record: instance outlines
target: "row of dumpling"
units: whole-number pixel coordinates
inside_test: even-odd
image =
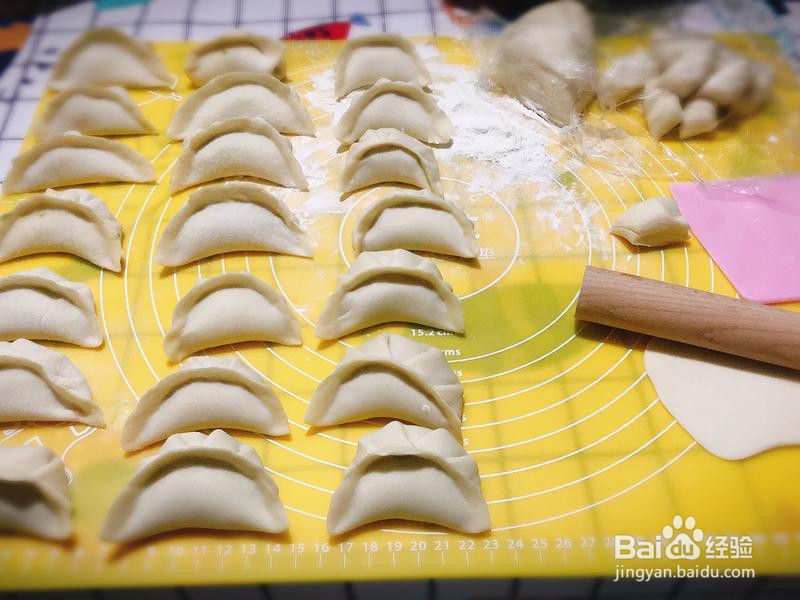
[[[477,466],[458,442],[463,401],[461,385],[440,350],[398,336],[384,335],[350,351],[332,374],[322,382],[312,397],[305,421],[316,427],[376,418],[399,418],[414,425],[393,422],[360,440],[356,454],[331,502],[327,519],[329,533],[336,536],[365,524],[388,519],[402,519],[436,524],[469,534],[489,529],[488,508],[482,496]],[[125,450],[137,450],[167,438],[156,455],[141,461],[134,475],[110,508],[101,536],[107,541],[125,542],[185,527],[282,533],[288,526],[276,485],[265,471],[256,451],[218,430],[207,436],[194,430],[224,427],[270,435],[288,434],[286,415],[272,389],[238,359],[193,358],[144,394],[123,428],[122,443]],[[63,463],[47,449],[36,447],[0,447],[0,528],[60,540],[70,536],[70,503]],[[19,368],[41,368],[34,375],[45,378],[51,398],[28,397],[40,410],[39,417],[97,423],[87,416],[96,412],[76,376],[51,358],[36,367],[21,361]],[[31,510],[20,508],[19,495],[24,494]]]
[[[598,99],[605,108],[612,108],[643,90],[643,107],[649,131],[654,138],[659,139],[677,127],[679,138],[684,139],[715,130],[723,115],[746,116],[758,110],[767,101],[775,74],[769,65],[749,58],[706,35],[665,30],[654,33],[649,50],[625,55],[610,64],[598,79]]]

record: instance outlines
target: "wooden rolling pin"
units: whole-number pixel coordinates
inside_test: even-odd
[[[777,308],[600,268],[587,266],[577,302],[576,318],[684,343],[781,366],[800,370],[800,314]]]

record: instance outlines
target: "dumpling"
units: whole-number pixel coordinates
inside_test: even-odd
[[[697,97],[687,102],[683,109],[682,121],[679,130],[679,138],[685,139],[712,131],[717,127],[719,121],[717,105],[713,102],[705,98]]]
[[[421,86],[410,83],[380,79],[378,82],[352,101],[347,111],[343,114],[336,127],[336,138],[344,144],[350,144],[356,141],[369,129],[395,128],[421,141],[436,144],[445,144],[450,142],[452,137],[452,126],[447,116],[438,106],[433,96],[424,92]]]
[[[261,118],[283,134],[314,135],[314,125],[307,111],[294,91],[287,85],[267,73],[234,72],[217,76],[188,97],[177,109],[167,129],[168,136],[173,139],[183,139],[215,122],[231,118]]]
[[[10,341],[21,338],[56,341],[92,348],[101,346],[103,340],[91,291],[85,285],[69,281],[43,267],[0,277],[0,340]]]
[[[613,61],[599,76],[597,87],[597,94],[600,105],[607,110],[613,108],[636,93],[642,90],[646,83],[657,75],[657,65],[648,52],[635,52],[623,56]]]
[[[27,534],[50,540],[64,540],[69,538],[72,532],[71,517],[71,503],[66,472],[63,461],[46,447],[33,445],[18,446],[0,446],[0,531]]]
[[[52,98],[44,112],[33,124],[31,130],[34,136],[39,139],[45,139],[63,134],[69,131],[77,131],[83,134],[100,136],[113,135],[135,135],[156,133],[156,129],[145,117],[139,108],[122,88],[96,86],[87,84],[69,87]]]
[[[193,357],[186,360],[178,371],[164,378],[142,396],[122,428],[121,447],[127,451],[138,450],[166,438],[175,433],[215,428],[229,428],[276,436],[287,435],[289,431],[287,418],[277,396],[255,371],[235,357]]]
[[[216,76],[234,72],[247,72],[273,75],[278,78],[283,78],[285,74],[284,54],[286,49],[282,43],[271,38],[240,30],[230,30],[213,39],[197,45],[190,53],[185,69],[188,76],[194,85],[199,86],[204,85]]]
[[[489,71],[492,81],[525,105],[543,111],[556,125],[566,125],[583,111],[594,95],[594,75],[596,68],[596,56],[594,32],[591,16],[583,5],[573,0],[560,0],[541,5],[529,11],[506,29],[500,37]]]
[[[438,165],[432,151],[429,147],[410,136],[396,129],[381,129],[366,131],[359,141],[349,148],[341,180],[340,186],[344,194],[372,185],[392,183],[400,183],[426,189],[440,196],[442,195]]]
[[[103,268],[116,272],[121,271],[121,247],[122,227],[102,200],[87,190],[73,189],[62,192],[49,189],[45,192],[33,195],[17,202],[12,210],[0,217],[0,261],[35,254],[51,252],[63,252],[77,256]]]
[[[93,401],[91,391],[85,378],[78,368],[62,353],[39,345],[25,339],[19,339],[13,342],[0,342],[0,422],[26,421],[47,422],[76,422],[98,427],[104,426],[103,416],[97,404]]]
[[[335,67],[335,93],[338,98],[342,98],[354,90],[371,86],[381,78],[412,83],[424,87],[431,83],[431,76],[411,42],[399,35],[385,33],[351,39],[347,42],[337,60]]]
[[[312,397],[304,421],[314,426],[326,426],[381,417],[397,419],[432,428],[446,428],[460,438],[463,403],[463,387],[440,350],[398,335],[385,334],[348,351],[333,373],[321,382]]]
[[[658,88],[655,84],[650,83],[645,87],[644,98],[644,112],[647,126],[651,136],[657,140],[673,130],[683,119],[683,111],[679,97],[674,92]]]
[[[92,183],[129,182],[136,183],[151,182],[155,180],[154,168],[146,158],[123,143],[99,137],[87,136],[74,132],[69,132],[36,144],[29,150],[15,157],[3,183],[3,194],[9,194],[42,190],[52,187],[61,187]]]
[[[285,299],[264,282],[247,273],[229,273],[199,281],[177,304],[173,313],[172,326],[165,336],[164,346],[167,357],[176,362],[198,351],[224,345],[248,341],[265,341],[288,345],[298,345],[302,343],[299,325],[292,315]]]
[[[475,258],[480,253],[472,222],[461,209],[451,202],[423,190],[418,192],[402,191],[375,200],[359,216],[353,230],[353,246],[356,254],[365,251],[387,250],[399,248],[415,251],[424,251],[466,258]]]
[[[300,165],[294,157],[291,143],[264,120],[249,118],[233,118],[217,122],[195,133],[184,141],[184,149],[175,166],[170,182],[171,193],[206,182],[231,177],[251,177],[307,191],[308,185]]]
[[[330,297],[319,318],[315,335],[322,339],[335,339],[356,331],[378,324],[394,322],[414,323],[459,333],[464,331],[463,310],[451,287],[444,281],[433,260],[415,255],[405,250],[393,250],[377,252],[364,252],[358,255],[348,273],[340,277],[335,291]]]
[[[250,182],[233,181],[201,188],[191,194],[188,201],[176,214],[165,229],[156,251],[156,263],[167,266],[180,266],[199,259],[227,252],[246,251],[266,251],[308,257],[313,254],[313,244],[285,203],[273,195],[263,186]]]
[[[112,542],[129,542],[164,532],[188,528],[281,533],[288,529],[286,514],[278,494],[278,488],[266,471],[256,451],[250,446],[239,442],[220,429],[207,435],[197,432],[171,435],[156,454],[141,461],[129,482],[112,504],[100,535],[101,540]]]
[[[697,93],[699,97],[708,99],[721,106],[728,106],[743,96],[754,75],[753,72],[754,64],[744,56],[729,52],[721,52],[722,56],[716,68],[702,85]]]
[[[327,517],[327,527],[329,535],[340,535],[366,524],[387,519],[401,519],[435,524],[465,533],[480,533],[491,528],[488,507],[482,495],[478,469],[474,459],[468,455],[459,442],[445,429],[428,429],[394,421],[376,432],[365,435],[361,438],[354,458],[332,498]]]
[[[622,237],[632,244],[641,246],[658,247],[687,241],[690,237],[688,222],[682,217],[676,201],[670,198],[656,197],[641,202],[628,209],[617,218],[610,230],[612,234]]]
[[[127,88],[150,88],[169,87],[173,80],[152,48],[148,43],[134,38],[117,29],[109,28],[89,29],[80,36],[62,53],[53,69],[48,85],[49,89],[62,90],[72,85],[83,84],[90,84],[102,86],[119,86]]]

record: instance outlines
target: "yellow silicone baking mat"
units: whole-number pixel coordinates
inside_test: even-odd
[[[677,514],[694,516],[706,534],[752,536],[754,554],[750,560],[720,561],[721,566],[753,567],[757,573],[787,573],[800,567],[800,448],[782,448],[736,463],[716,458],[699,447],[662,406],[643,368],[643,337],[574,323],[575,298],[584,267],[591,264],[730,295],[735,291],[696,240],[667,250],[637,251],[607,235],[608,224],[625,208],[649,196],[667,194],[670,181],[795,171],[800,163],[800,97],[792,72],[767,42],[735,37],[731,41],[775,64],[779,78],[774,98],[761,114],[697,141],[653,143],[643,128],[640,108],[635,104],[603,119],[595,106],[580,132],[552,134],[553,176],[549,182],[474,190],[477,177],[501,179],[502,166],[440,160],[446,196],[461,205],[475,222],[482,249],[480,265],[436,258],[439,268],[463,301],[467,335],[460,337],[417,327],[387,326],[334,343],[316,340],[312,327],[337,279],[353,258],[350,238],[354,217],[382,189],[354,195],[336,212],[319,195],[275,189],[294,208],[323,205],[302,220],[319,244],[314,260],[258,254],[226,255],[174,270],[154,265],[154,248],[167,222],[186,200],[188,191],[170,197],[167,182],[182,147],[160,134],[123,140],[153,161],[158,184],[88,186],[107,202],[124,227],[124,274],[107,273],[67,256],[41,256],[0,264],[0,276],[43,265],[92,289],[107,342],[98,350],[59,346],[86,375],[107,419],[108,427],[6,425],[0,432],[0,444],[45,444],[62,456],[71,475],[75,536],[68,544],[56,544],[10,536],[0,537],[0,588],[15,588],[490,576],[567,576],[614,573],[613,535],[627,533],[651,540]],[[289,437],[273,439],[238,433],[237,438],[254,446],[278,485],[289,515],[290,533],[282,536],[191,531],[171,534],[120,547],[98,541],[97,535],[109,506],[141,460],[156,448],[126,458],[119,446],[120,429],[140,394],[177,367],[168,363],[161,344],[177,300],[201,277],[248,270],[285,293],[303,327],[304,347],[245,344],[234,350],[274,386],[292,423]],[[378,426],[372,422],[309,433],[301,421],[310,395],[348,349],[381,332],[397,332],[443,349],[465,384],[464,445],[478,463],[494,529],[486,535],[465,536],[422,525],[384,522],[333,540],[325,532],[325,517],[331,497],[353,455],[358,437]],[[313,78],[329,78],[339,43],[288,42],[288,79],[307,104],[318,129],[316,140],[292,139],[304,162],[323,170],[331,196],[344,161]],[[190,43],[159,43],[156,47],[171,72],[180,75],[174,92],[133,91],[132,96],[163,133],[180,99],[190,92],[182,67]],[[476,57],[464,43],[447,38],[416,40],[446,63],[477,69]],[[604,55],[630,48],[642,39],[634,37],[602,41]],[[11,209],[17,196],[2,199],[2,212]],[[656,560],[637,563],[649,567],[675,564]]]

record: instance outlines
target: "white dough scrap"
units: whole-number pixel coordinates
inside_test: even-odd
[[[101,540],[120,543],[137,540],[160,533],[189,528],[277,533],[286,532],[288,525],[285,510],[279,498],[277,486],[265,469],[257,452],[250,446],[239,442],[218,428],[208,435],[197,432],[175,434],[169,437],[156,454],[142,460],[130,480],[111,506],[100,534]]]
[[[641,202],[628,209],[617,218],[611,228],[609,232],[623,238],[632,244],[641,246],[658,247],[684,242],[690,238],[688,222],[682,217],[676,201],[670,198],[656,197]]]
[[[451,433],[444,429],[428,429],[394,421],[377,431],[363,436],[359,441],[356,453],[331,501],[327,517],[327,527],[329,535],[340,535],[366,524],[389,519],[400,519],[434,524],[465,533],[479,533],[491,528],[488,508],[482,494],[477,465]]]
[[[73,189],[60,192],[48,188],[46,192],[33,195],[17,202],[12,210],[0,217],[0,261],[36,254],[52,252],[63,252],[77,256],[103,268],[116,272],[121,270],[121,250],[122,227],[102,200],[87,190]]]
[[[47,447],[35,445],[0,446],[0,531],[30,535],[50,540],[67,540],[72,534],[71,514],[72,508],[69,492],[67,475],[62,460]]]

